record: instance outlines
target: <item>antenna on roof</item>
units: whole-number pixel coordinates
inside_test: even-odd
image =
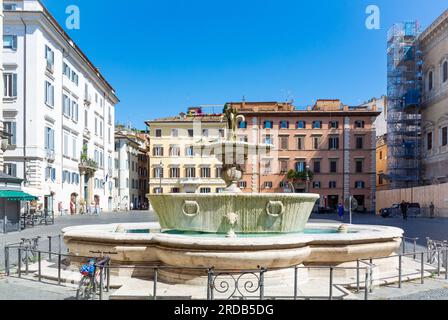
[[[244,95],[243,94],[242,102],[246,102],[246,99]]]

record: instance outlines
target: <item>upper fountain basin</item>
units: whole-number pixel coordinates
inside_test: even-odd
[[[152,194],[148,196],[153,207],[158,216],[162,229],[216,233],[226,233],[233,229],[236,233],[282,233],[303,232],[316,201],[321,197],[317,194],[228,194]]]

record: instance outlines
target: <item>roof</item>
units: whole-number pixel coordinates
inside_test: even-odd
[[[8,175],[2,172],[0,172],[0,182],[4,182],[3,181],[15,183],[21,184],[21,183],[23,180],[19,178]]]
[[[201,115],[182,115],[171,117],[160,118],[152,120],[144,121],[148,125],[152,123],[166,123],[177,122],[181,123],[198,121],[205,122],[222,122],[222,114],[205,114]]]
[[[447,9],[427,28],[421,33],[420,38],[419,36],[420,41],[425,41],[427,37],[429,37],[433,32],[434,31],[443,24],[443,23],[448,22],[448,9]]]

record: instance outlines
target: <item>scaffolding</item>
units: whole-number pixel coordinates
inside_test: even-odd
[[[420,177],[420,140],[421,116],[420,112],[422,77],[422,55],[418,43],[418,37],[421,32],[419,24],[416,20],[402,23],[396,24],[388,31],[387,62],[387,93],[388,97],[387,108],[387,125],[388,133],[387,137],[388,151],[388,172],[387,176],[392,188],[407,188],[419,185]]]

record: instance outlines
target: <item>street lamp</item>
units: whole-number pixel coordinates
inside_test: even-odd
[[[309,173],[309,169],[310,167],[308,163],[306,166],[306,193],[309,193],[309,184],[310,180]]]
[[[160,161],[159,168],[159,193],[162,193],[162,185],[163,165],[162,161]]]

